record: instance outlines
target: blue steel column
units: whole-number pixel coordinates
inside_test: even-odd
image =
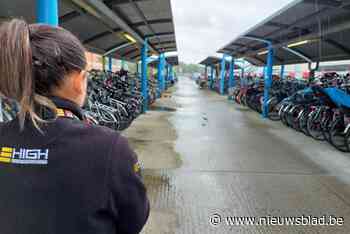
[[[272,84],[273,66],[274,49],[273,48],[271,44],[269,44],[268,49],[267,66],[264,83],[264,94],[263,113],[263,117],[266,118],[268,117],[269,107],[268,108],[269,92],[270,88]]]
[[[235,86],[234,70],[235,66],[235,61],[233,57],[231,57],[232,59],[230,64],[230,68],[229,81],[229,88],[231,88]]]
[[[58,26],[59,22],[58,21],[58,1],[56,0],[36,0],[36,9],[37,23],[50,24],[48,25],[54,26]]]
[[[141,60],[142,64],[141,65],[141,88],[143,99],[143,112],[146,112],[148,108],[148,86],[147,67],[147,63],[148,45],[148,41],[146,38],[144,44],[142,48]]]
[[[209,85],[210,85],[210,89],[214,88],[213,87],[214,75],[214,66],[213,65],[209,66],[211,67],[211,73]]]
[[[170,68],[169,70],[170,66],[169,68],[170,64],[167,63],[166,68],[167,73],[166,78],[167,82],[169,80],[170,76]]]
[[[286,65],[281,65],[281,70],[280,77],[283,81],[284,78],[285,66]]]
[[[172,81],[173,81],[174,76],[173,73],[173,67],[174,66],[170,65],[170,75],[169,80]]]
[[[112,57],[108,57],[108,71],[112,72]]]
[[[158,97],[160,97],[162,92],[165,90],[165,83],[163,74],[164,66],[164,61],[165,57],[163,53],[162,52],[159,56],[158,67]]]
[[[225,78],[226,68],[226,54],[223,54],[222,60],[221,63],[221,72],[220,87],[220,94],[223,95],[224,95]]]
[[[244,74],[245,76],[245,70],[244,65],[245,67],[245,61],[242,62],[241,73],[241,77],[240,81],[241,87],[245,86],[246,84]]]

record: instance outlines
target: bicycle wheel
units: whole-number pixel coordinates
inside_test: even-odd
[[[347,141],[346,137],[344,133],[344,129],[345,129],[343,122],[341,118],[337,118],[332,124],[329,131],[330,141],[331,145],[332,145],[337,149],[343,152],[348,152],[350,151],[349,146],[347,143]]]
[[[315,139],[316,140],[323,141],[325,140],[324,135],[322,132],[321,121],[320,123],[320,118],[321,117],[317,116],[317,110],[313,110],[309,115],[309,117],[307,123],[307,130],[311,137]]]
[[[307,123],[309,116],[310,111],[305,109],[304,111],[300,113],[299,122],[299,127],[302,133],[303,133],[307,136],[310,136],[309,132],[307,130]]]
[[[281,104],[279,103],[277,98],[272,98],[270,102],[269,103],[269,112],[268,116],[270,120],[274,121],[278,121],[280,120],[279,111]]]
[[[289,109],[292,105],[288,103],[285,103],[281,108],[279,112],[280,113],[280,117],[281,121],[284,125],[288,126],[287,123],[287,119],[286,121],[287,115],[287,113]]]

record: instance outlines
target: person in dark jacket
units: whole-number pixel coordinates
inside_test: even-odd
[[[14,19],[0,26],[0,95],[4,98],[15,99],[19,104],[20,110],[16,118],[12,121],[0,124],[0,234],[135,234],[141,231],[149,216],[149,202],[146,194],[146,190],[139,172],[140,168],[135,154],[130,148],[127,140],[116,132],[103,127],[93,126],[85,123],[81,106],[85,103],[87,80],[85,49],[76,37],[63,28],[39,24],[28,24],[22,20]]]

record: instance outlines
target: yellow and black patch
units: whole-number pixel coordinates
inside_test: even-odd
[[[139,162],[138,162],[134,164],[133,168],[135,173],[140,173],[141,171],[141,166]]]
[[[0,158],[0,162],[6,163],[10,163],[11,161],[12,156],[13,154],[13,150],[15,149],[8,147],[2,147],[1,149]]]

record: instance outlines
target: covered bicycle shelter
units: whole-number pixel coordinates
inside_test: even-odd
[[[303,63],[308,63],[311,72],[316,70],[319,62],[350,59],[350,49],[346,40],[350,35],[350,3],[346,1],[308,0],[296,0],[278,12],[236,38],[218,51],[226,56],[231,56],[236,59],[240,58],[244,59],[254,65],[266,67],[264,77],[265,90],[264,95],[263,116],[267,118],[268,112],[268,105],[269,91],[272,81],[273,66],[281,65],[281,77],[283,77],[284,65]],[[315,68],[311,65],[316,62]]]
[[[0,5],[0,15],[2,20],[17,17],[23,18],[30,23],[36,22],[49,24],[63,27],[75,34],[89,51],[103,56],[108,58],[108,68],[111,69],[112,65],[112,58],[133,62],[141,61],[141,76],[142,92],[144,100],[144,111],[148,109],[147,58],[153,54],[160,55],[158,60],[163,60],[165,52],[173,52],[177,50],[173,19],[170,0],[161,1],[151,0],[126,1],[108,0],[103,1],[95,0],[68,0],[64,1],[52,0],[29,0],[27,1],[15,0],[13,1],[3,1]],[[155,5],[157,6],[157,11],[153,10]]]
[[[224,94],[225,84],[225,79],[227,74],[229,74],[228,84],[228,88],[234,87],[235,86],[234,81],[235,83],[234,76],[234,71],[242,69],[239,65],[235,64],[235,62],[232,58],[226,57],[225,60],[215,56],[210,56],[205,59],[198,64],[205,66],[205,77],[208,77],[209,85],[209,86],[212,90],[215,79],[214,78],[214,74],[218,74],[218,69],[220,66],[220,85],[219,89],[221,94]],[[210,68],[210,76],[208,76],[208,68]]]

